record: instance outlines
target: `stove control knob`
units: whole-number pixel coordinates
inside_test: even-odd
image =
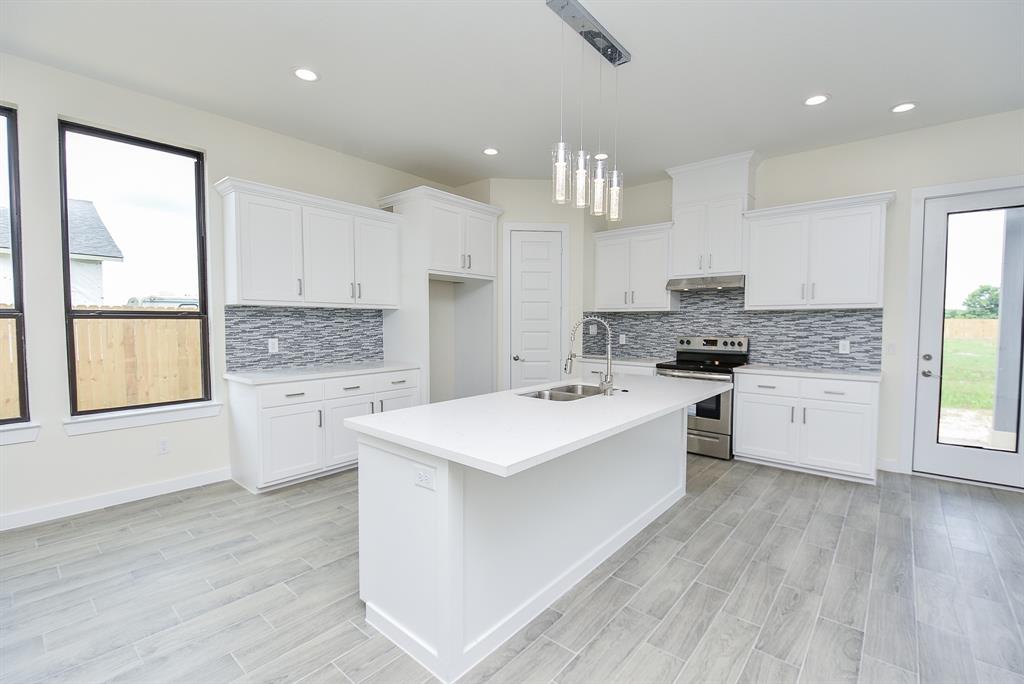
[[[737,346],[741,347],[743,346],[743,342],[741,341],[739,342],[737,342]]]

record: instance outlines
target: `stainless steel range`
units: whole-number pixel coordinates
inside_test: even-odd
[[[733,369],[748,362],[748,337],[712,337],[682,336],[677,339],[676,361],[656,364],[656,374],[662,376],[732,382]],[[687,446],[688,452],[723,459],[732,459],[732,390],[689,407]]]

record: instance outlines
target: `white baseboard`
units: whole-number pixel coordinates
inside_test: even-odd
[[[227,467],[176,478],[43,506],[0,515],[0,531],[13,529],[49,521],[69,516],[148,498],[230,479],[230,472]]]

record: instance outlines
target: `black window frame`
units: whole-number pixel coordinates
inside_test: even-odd
[[[18,360],[19,402],[19,415],[15,417],[0,419],[0,425],[29,422],[30,416],[28,389],[25,323],[23,291],[19,161],[18,142],[17,112],[15,108],[0,105],[0,112],[6,120],[8,151],[7,157],[10,203],[10,231],[12,266],[13,309],[0,309],[0,318],[15,320],[16,345]]]
[[[211,369],[207,269],[207,235],[205,215],[205,158],[203,152],[64,120],[58,120],[60,196],[67,351],[67,362],[71,416],[91,415],[158,407],[192,404],[211,401]],[[72,307],[68,214],[66,140],[68,133],[82,134],[187,157],[195,160],[196,219],[199,310],[164,311],[128,310],[105,311],[101,310],[76,310]],[[198,320],[200,325],[202,397],[144,404],[137,404],[82,410],[78,409],[74,324],[77,319],[159,319]]]

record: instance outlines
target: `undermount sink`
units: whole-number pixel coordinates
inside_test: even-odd
[[[552,388],[547,390],[542,390],[524,393],[519,395],[525,397],[542,399],[552,401],[572,401],[583,398],[601,395],[602,393],[599,387],[593,385],[575,384]]]

